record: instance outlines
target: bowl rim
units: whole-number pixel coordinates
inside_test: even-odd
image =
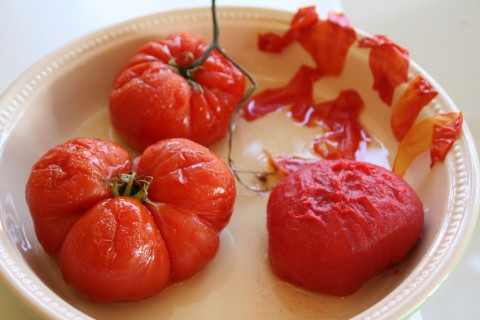
[[[453,234],[448,241],[443,243],[444,249],[438,254],[449,257],[447,261],[440,260],[438,255],[430,257],[428,262],[423,258],[413,271],[421,269],[424,276],[420,277],[414,273],[410,275],[396,288],[376,304],[356,316],[355,319],[366,318],[382,318],[387,317],[406,318],[412,315],[434,292],[454,269],[465,252],[475,228],[480,207],[479,194],[479,161],[474,141],[467,124],[464,121],[460,140],[456,141],[453,148],[455,166],[462,166],[463,170],[470,170],[466,174],[470,180],[470,186],[473,191],[469,194],[471,198],[461,220],[465,220],[457,230],[450,230]],[[93,51],[98,50],[114,41],[120,41],[140,33],[152,24],[185,20],[192,16],[205,18],[211,14],[208,7],[191,8],[163,11],[131,19],[105,27],[89,33],[62,46],[42,58],[21,74],[0,96],[0,158],[5,143],[23,112],[22,107],[43,83],[65,66],[82,58]],[[32,273],[33,280],[29,279],[25,274],[29,267],[18,255],[3,227],[3,221],[0,221],[0,274],[1,280],[12,294],[27,307],[28,311],[45,318],[62,319],[67,315],[72,318],[91,318],[59,297],[47,287]],[[268,20],[272,22],[288,23],[294,12],[266,8],[234,6],[218,7],[219,21],[230,18],[243,19],[247,18],[252,21]],[[410,61],[410,72],[420,74],[434,86],[451,111],[459,110],[445,91],[429,74],[413,61]],[[422,299],[410,293],[418,290],[418,284],[422,284]],[[461,142],[464,146],[468,156],[466,159],[459,151]],[[356,29],[359,36],[368,36],[366,32]],[[394,308],[399,302],[409,307]],[[445,262],[440,269],[436,267],[439,261]],[[403,288],[403,283],[408,283],[407,288]],[[468,163],[467,169],[463,161]]]

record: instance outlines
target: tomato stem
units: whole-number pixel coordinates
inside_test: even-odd
[[[213,26],[213,38],[212,42],[205,52],[198,59],[193,62],[186,68],[182,68],[175,66],[179,73],[186,78],[191,80],[196,69],[201,68],[202,65],[209,56],[212,51],[216,50],[224,57],[244,74],[250,82],[251,86],[245,93],[238,105],[235,111],[238,111],[246,100],[251,96],[258,86],[257,82],[251,74],[244,68],[228,56],[220,46],[219,43],[219,37],[220,31],[216,11],[216,1],[212,0],[211,10]]]
[[[104,182],[112,187],[112,193],[113,197],[117,197],[124,196],[134,198],[142,203],[149,202],[148,197],[148,189],[154,177],[148,176],[137,176],[135,172],[132,172],[127,174],[125,173],[120,174],[112,180],[104,179]]]
[[[240,173],[246,173],[237,169],[232,157],[233,141],[233,133],[237,115],[245,102],[251,97],[258,87],[258,85],[254,77],[243,67],[226,54],[219,44],[219,36],[220,32],[216,10],[216,1],[212,0],[211,11],[213,26],[213,39],[211,44],[203,54],[186,68],[181,68],[177,66],[174,66],[177,71],[190,82],[195,89],[199,87],[192,79],[194,72],[202,66],[213,50],[215,50],[242,72],[251,84],[249,88],[245,92],[238,104],[230,116],[230,120],[228,136],[228,163],[237,181],[250,190],[263,192],[264,191],[269,191],[250,186],[241,180]],[[247,172],[255,175],[257,177],[264,177],[267,175],[271,175],[273,173],[257,172]]]
[[[212,4],[211,8],[213,24],[213,39],[212,43],[205,53],[192,65],[194,65],[199,61],[199,65],[205,61],[208,55],[212,50],[217,49],[217,51],[237,68],[247,77],[251,85],[245,92],[240,101],[230,116],[230,121],[228,135],[228,164],[238,182],[248,189],[254,191],[258,191],[262,192],[267,190],[259,189],[244,182],[240,176],[240,173],[245,173],[242,171],[237,169],[234,161],[232,157],[233,143],[233,133],[235,126],[236,118],[244,103],[251,97],[258,87],[258,83],[255,79],[245,68],[229,57],[219,45],[219,27],[217,18],[215,0],[212,0]],[[247,172],[255,175],[256,177],[261,176],[270,175],[270,173],[260,172]]]

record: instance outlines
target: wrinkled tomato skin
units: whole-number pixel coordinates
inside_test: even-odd
[[[190,278],[203,268],[207,262],[214,258],[219,248],[219,236],[218,231],[199,217],[197,212],[169,204],[157,203],[146,205],[152,215],[157,226],[168,249],[171,265],[171,282],[178,282]]]
[[[132,165],[129,154],[118,145],[107,141],[95,139],[74,139],[52,148],[35,163],[28,179],[25,192],[27,204],[30,210],[38,240],[49,255],[57,257],[64,238],[70,228],[86,210],[98,202],[111,196],[111,187],[104,183],[103,178],[111,178],[120,173],[130,172]]]
[[[96,139],[74,139],[51,149],[34,166],[26,188],[26,195],[40,243],[59,262],[65,281],[91,300],[102,302],[139,300],[161,292],[168,284],[185,280],[195,275],[215,256],[219,248],[219,234],[229,221],[232,213],[236,194],[234,177],[227,165],[208,148],[187,139],[175,138],[160,141],[150,146],[134,162],[122,147],[107,141]],[[142,203],[123,194],[125,188],[112,190],[113,180],[119,182],[119,174],[131,173],[133,169],[138,181],[149,182],[148,201]],[[138,193],[136,183],[132,188]]]
[[[245,88],[245,75],[216,50],[212,51],[201,67],[195,70],[191,79],[198,87],[192,86],[174,67],[187,67],[205,52],[208,46],[200,36],[184,33],[170,35],[162,40],[152,41],[143,46],[125,63],[114,82],[110,95],[109,109],[112,123],[124,140],[131,146],[140,151],[159,140],[178,137],[187,138],[206,146],[211,145],[226,136],[230,123],[230,116],[242,98]]]
[[[229,220],[233,210],[236,193],[235,181],[231,172],[224,162],[216,155],[207,148],[186,139],[169,139],[160,141],[146,149],[139,160],[137,171],[137,175],[152,175],[153,180],[149,188],[149,199],[155,202],[165,203],[195,212],[202,221],[210,225],[218,231],[225,227]]]
[[[189,136],[191,132],[191,112],[188,98],[191,94],[190,85],[179,75],[167,67],[164,63],[156,62],[151,62],[134,66],[124,73],[120,74],[116,81],[116,85],[119,89],[114,89],[111,95],[110,111],[112,124],[121,135],[124,141],[138,150],[142,150],[162,137]]]
[[[150,214],[140,202],[132,198],[125,197],[109,198],[95,205],[82,216],[71,229],[65,239],[60,256],[60,264],[63,276],[66,282],[74,287],[87,297],[98,302],[126,301],[143,299],[161,292],[168,284],[170,280],[170,264],[169,255],[164,242]]]
[[[269,259],[273,272],[282,279],[310,290],[340,296],[345,296],[354,293],[366,279],[387,267],[402,260],[417,242],[423,226],[423,208],[420,199],[406,182],[388,170],[366,163],[344,160],[321,160],[289,175],[273,188],[267,206],[267,225],[269,237]]]
[[[149,188],[149,198],[155,205],[147,204],[164,239],[171,257],[172,265],[172,281],[177,282],[191,277],[216,255],[219,245],[219,233],[229,221],[233,210],[236,193],[235,182],[232,174],[224,162],[208,149],[187,139],[170,139],[160,141],[146,149],[140,158],[137,169],[137,174],[154,177]]]

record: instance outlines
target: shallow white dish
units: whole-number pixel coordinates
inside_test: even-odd
[[[108,95],[113,79],[123,62],[144,42],[175,32],[189,30],[211,39],[210,9],[194,9],[157,14],[130,21],[96,32],[78,40],[46,57],[26,72],[5,92],[0,101],[0,171],[4,175],[0,185],[0,261],[2,278],[11,289],[33,312],[44,318],[161,319],[290,319],[315,318],[400,318],[410,315],[441,283],[459,260],[473,231],[478,210],[478,161],[473,141],[466,125],[444,163],[429,169],[428,154],[418,159],[407,173],[406,178],[420,196],[426,209],[426,224],[420,243],[402,264],[387,270],[369,281],[353,296],[340,298],[308,293],[281,282],[271,275],[266,258],[265,204],[267,196],[250,192],[239,187],[235,213],[230,224],[222,234],[219,254],[200,274],[180,285],[172,286],[158,296],[136,303],[100,305],[85,300],[64,284],[58,269],[38,244],[24,199],[24,186],[33,163],[49,148],[72,137],[81,135],[117,139],[108,122]],[[248,8],[219,9],[221,33],[220,42],[233,57],[255,75],[263,87],[284,84],[303,62],[308,62],[308,56],[297,46],[278,56],[261,53],[256,49],[256,34],[268,30],[281,32],[288,27],[292,13]],[[381,102],[373,90],[365,53],[352,46],[344,72],[340,78],[329,78],[316,85],[317,100],[331,98],[342,88],[356,88],[361,94],[366,106],[361,119],[368,132],[382,141],[383,148],[372,148],[366,159],[386,166],[392,162],[397,145],[388,126],[390,109]],[[310,137],[319,132],[295,126],[281,112],[252,123],[239,122],[235,135],[235,161],[249,169],[256,165],[263,146],[273,152],[307,152]],[[421,113],[421,117],[458,110],[438,84],[412,62],[409,77],[422,73],[441,94]],[[226,153],[226,142],[222,141],[213,148],[223,157]]]

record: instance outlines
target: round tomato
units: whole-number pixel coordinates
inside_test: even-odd
[[[200,36],[187,33],[168,35],[164,40],[151,41],[138,50],[124,65],[117,76],[110,94],[110,102],[109,107],[112,124],[127,143],[136,149],[141,150],[161,139],[178,137],[187,138],[206,146],[213,144],[225,136],[229,127],[231,114],[242,98],[245,88],[245,75],[230,62],[214,49],[200,67],[188,71],[189,66],[205,52],[208,46]]]
[[[142,299],[160,292],[170,283],[190,278],[215,256],[219,246],[219,233],[227,224],[232,213],[236,193],[233,175],[225,163],[207,148],[189,140],[179,138],[159,141],[147,148],[135,162],[136,172],[132,173],[132,162],[127,153],[122,147],[107,141],[96,139],[74,139],[51,149],[34,166],[26,187],[27,201],[39,240],[47,252],[59,260],[62,273],[66,282],[91,299],[98,301],[121,301]],[[148,201],[142,202],[148,194]]]

